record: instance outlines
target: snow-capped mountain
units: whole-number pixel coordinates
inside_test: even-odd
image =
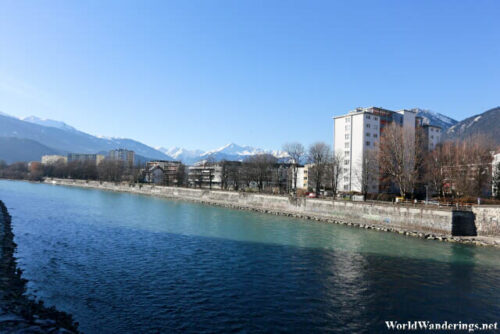
[[[182,148],[176,147],[174,147],[169,149],[162,147],[157,147],[156,149],[162,152],[171,157],[175,160],[181,161],[185,164],[191,164],[199,160],[201,155],[205,152],[201,150],[190,150]]]
[[[231,143],[224,146],[214,150],[208,151],[201,155],[201,160],[211,158],[217,161],[223,160],[242,161],[246,158],[253,155],[260,154],[270,154],[278,158],[283,158],[287,157],[287,153],[277,150],[266,150],[249,146],[241,146]]]
[[[458,121],[442,114],[429,110],[417,108],[411,109],[417,112],[417,116],[423,117],[424,124],[428,124],[438,126],[445,130],[455,125]]]
[[[193,164],[199,161],[206,160],[210,158],[218,161],[222,160],[243,161],[246,157],[258,154],[262,154],[264,153],[271,154],[278,158],[287,158],[287,153],[277,150],[266,150],[249,146],[241,146],[234,143],[230,143],[228,144],[216,149],[207,151],[197,150],[188,150],[176,147],[168,149],[161,147],[157,149],[177,160],[181,161],[185,164]]]
[[[70,126],[63,122],[49,119],[44,119],[34,116],[27,116],[29,117],[19,118],[22,120],[31,123],[41,125],[41,126],[52,127],[67,131],[79,131],[74,128],[74,127]]]
[[[23,139],[15,142],[18,148],[24,147],[23,150],[32,152],[32,159],[37,160],[49,150],[60,154],[64,154],[73,152],[78,153],[98,153],[120,148],[129,149],[135,151],[138,160],[154,159],[171,160],[172,158],[162,152],[137,141],[131,139],[121,138],[113,138],[97,137],[78,130],[62,122],[42,120],[36,117],[30,117],[23,119],[15,117],[2,113],[0,116],[0,137]],[[0,160],[12,161],[17,155],[13,155],[12,150],[6,150]],[[14,141],[5,141],[0,145],[6,145]],[[38,124],[39,122],[51,125],[46,125]]]

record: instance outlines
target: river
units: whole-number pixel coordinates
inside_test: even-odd
[[[261,332],[295,332],[372,333],[384,331],[387,320],[405,321],[414,320],[485,323],[499,321],[500,311],[500,249],[440,242],[357,228],[138,195],[14,181],[0,181],[0,200],[4,201],[12,217],[19,264],[28,280],[28,294],[73,315],[84,333]]]

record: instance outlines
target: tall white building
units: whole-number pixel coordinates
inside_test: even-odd
[[[133,167],[134,163],[134,159],[135,155],[134,151],[123,149],[117,149],[109,151],[108,156],[110,160],[117,161],[122,161],[126,167]]]
[[[412,130],[414,137],[416,122],[416,112],[408,110],[393,111],[376,107],[370,107],[368,108],[357,108],[342,116],[334,117],[334,148],[335,154],[340,154],[342,158],[342,173],[340,185],[340,191],[351,191],[362,192],[362,186],[366,183],[368,193],[378,193],[380,185],[377,162],[369,157],[377,154],[379,147],[381,133],[386,125],[394,122],[399,125]],[[366,181],[364,177],[367,165],[374,172],[375,176]]]

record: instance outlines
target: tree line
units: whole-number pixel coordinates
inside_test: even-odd
[[[478,135],[462,140],[445,142],[437,145],[433,150],[429,150],[423,134],[418,129],[410,129],[390,123],[382,132],[379,145],[364,152],[362,160],[357,163],[358,169],[351,171],[350,175],[359,185],[359,193],[372,198],[383,199],[382,195],[370,195],[370,184],[378,184],[377,192],[397,195],[408,198],[422,197],[427,193],[434,194],[440,197],[480,197],[486,195],[493,188],[500,189],[500,166],[493,166],[498,172],[492,173],[492,154],[495,149],[486,137]],[[319,196],[326,190],[334,198],[347,191],[341,188],[346,157],[340,152],[334,152],[329,145],[323,142],[315,142],[306,149],[300,142],[285,143],[282,148],[287,155],[286,162],[280,161],[272,155],[263,153],[250,156],[241,162],[235,161],[216,161],[211,157],[202,164],[202,172],[190,175],[181,164],[175,185],[170,182],[166,185],[205,187],[212,188],[214,180],[218,172],[220,188],[233,190],[254,189],[259,192],[290,193],[296,194],[301,185],[297,184],[299,168],[308,163],[307,190]],[[74,162],[31,166],[25,163],[14,163],[10,165],[0,161],[0,178],[40,180],[44,177],[67,178],[134,183],[143,182],[144,172],[144,165],[129,167],[119,161],[106,160],[97,165],[92,162]],[[500,198],[500,191],[496,192]]]

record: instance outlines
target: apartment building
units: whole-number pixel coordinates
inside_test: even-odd
[[[188,167],[188,183],[190,187],[199,188],[210,188],[221,189],[222,185],[222,165],[219,163],[211,163],[201,162]]]
[[[417,126],[419,126],[422,131],[424,148],[428,151],[431,151],[435,149],[437,145],[441,142],[442,134],[442,129],[441,127],[424,123],[423,118],[416,116],[416,122]]]
[[[180,180],[179,181],[179,177],[182,177],[183,172],[180,168],[184,168],[180,161],[175,161],[158,160],[154,161],[149,161],[146,166],[144,173],[144,182],[170,186],[171,185],[178,185]]]
[[[67,156],[67,162],[69,163],[77,161],[80,162],[91,162],[95,164],[95,165],[99,165],[105,158],[105,156],[101,154],[91,154],[73,153],[69,153]]]
[[[367,108],[356,108],[345,115],[334,117],[334,150],[336,154],[340,153],[342,157],[342,172],[340,186],[341,191],[350,191],[361,192],[364,185],[367,189],[367,193],[378,193],[380,188],[380,178],[378,174],[379,167],[375,159],[370,158],[377,154],[379,147],[381,134],[386,126],[392,123],[395,123],[409,130],[410,136],[415,136],[415,128],[417,124],[416,115],[416,111],[406,110],[394,111],[376,107],[369,107]],[[374,176],[367,181],[364,177],[368,165],[372,171],[376,171]]]
[[[108,156],[109,159],[115,161],[122,161],[126,167],[133,167],[134,163],[134,159],[135,155],[134,151],[123,149],[117,149],[109,151]]]
[[[306,164],[306,165],[297,169],[297,189],[307,190],[309,185],[309,169],[313,166],[310,164]],[[292,181],[293,183],[293,178]]]
[[[41,163],[45,165],[49,165],[59,163],[67,163],[67,158],[66,156],[58,155],[43,155],[41,159]]]

